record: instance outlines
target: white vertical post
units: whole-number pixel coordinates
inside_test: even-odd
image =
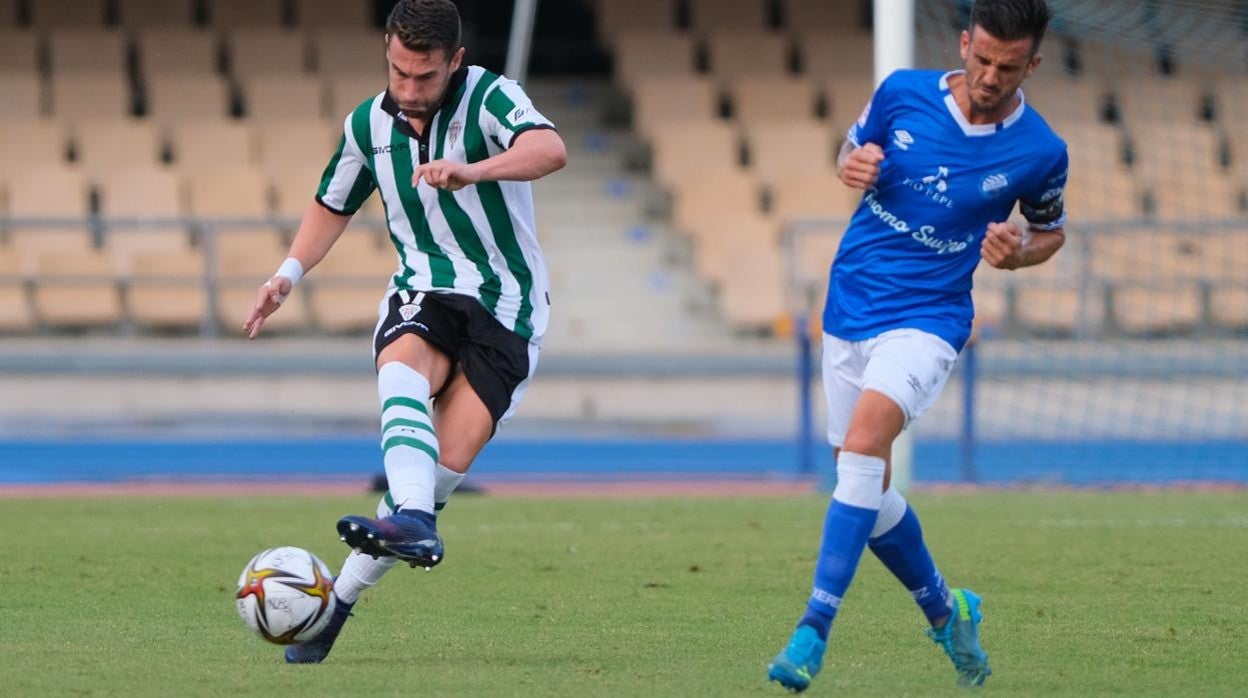
[[[894,70],[914,67],[915,49],[915,0],[874,0],[874,78],[877,86]],[[902,492],[907,490],[912,478],[913,446],[912,432],[907,429],[895,441],[892,448],[892,485]]]
[[[523,84],[526,78],[534,23],[538,4],[538,0],[515,0],[505,70],[505,76]]]

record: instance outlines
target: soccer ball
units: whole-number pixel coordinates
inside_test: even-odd
[[[329,567],[306,549],[288,546],[265,550],[251,559],[240,575],[236,597],[237,610],[248,627],[269,642],[282,645],[300,643],[315,637],[327,624],[336,606],[337,598],[333,590],[333,579]]]

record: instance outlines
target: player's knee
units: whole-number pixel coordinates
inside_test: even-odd
[[[842,452],[848,452],[878,457],[887,459],[891,446],[892,437],[882,430],[867,428],[851,428],[841,448]]]

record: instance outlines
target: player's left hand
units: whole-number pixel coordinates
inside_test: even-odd
[[[443,159],[429,162],[419,166],[414,172],[412,186],[416,187],[422,179],[431,187],[452,191],[456,191],[479,181],[476,170],[472,165]]]
[[[981,257],[993,267],[1009,270],[1019,268],[1017,254],[1023,244],[1023,233],[1016,224],[1009,222],[993,222],[988,225],[987,232],[981,245]]]

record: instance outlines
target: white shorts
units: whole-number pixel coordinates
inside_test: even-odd
[[[883,393],[903,410],[907,426],[932,406],[945,386],[957,359],[957,351],[944,340],[933,334],[914,329],[899,329],[885,332],[873,338],[859,341],[848,341],[823,333],[822,373],[827,409],[827,439],[832,446],[839,448],[844,442],[853,412],[862,391],[868,389]]]

